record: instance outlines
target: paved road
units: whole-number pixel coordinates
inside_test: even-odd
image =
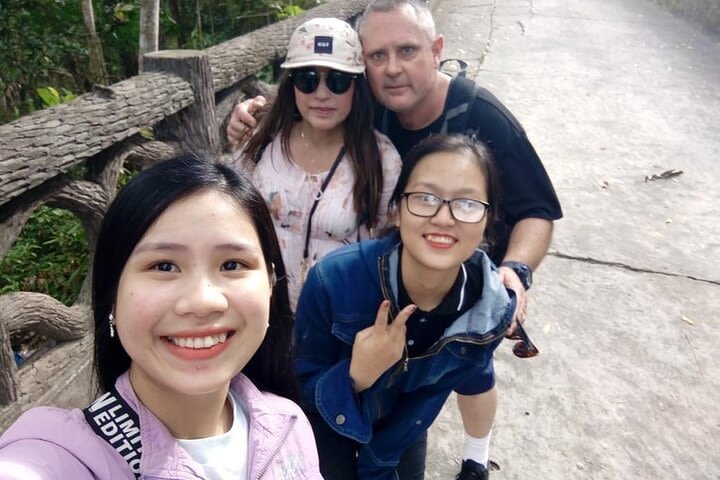
[[[435,0],[439,31],[446,36],[446,56],[471,60],[471,76],[495,93],[520,119],[548,169],[563,204],[565,218],[558,223],[551,253],[537,273],[532,293],[529,332],[543,353],[533,360],[519,360],[510,353],[510,341],[501,346],[496,359],[501,398],[490,456],[501,466],[492,479],[720,479],[720,245],[720,40],[658,8],[651,0]],[[463,432],[454,403],[450,402],[431,432],[427,479],[454,479]],[[648,181],[644,178],[672,169],[684,171],[673,179]]]

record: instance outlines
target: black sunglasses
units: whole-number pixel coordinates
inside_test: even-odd
[[[512,334],[505,337],[512,340],[519,340],[513,347],[513,352],[517,357],[524,358],[530,358],[538,355],[539,351],[530,339],[522,324],[518,321],[516,324],[516,329]]]
[[[295,69],[289,74],[292,78],[294,86],[303,93],[308,94],[315,92],[319,85],[321,78],[324,77],[325,83],[329,91],[335,94],[343,94],[348,91],[357,75],[330,69],[325,75],[316,71],[312,68]]]

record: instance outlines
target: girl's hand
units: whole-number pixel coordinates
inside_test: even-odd
[[[349,372],[354,383],[356,392],[360,392],[372,386],[379,377],[402,357],[405,349],[406,333],[406,323],[409,317],[417,308],[413,305],[409,305],[399,312],[395,319],[390,324],[389,317],[390,303],[386,300],[381,303],[374,325],[366,328],[357,333],[354,341]]]

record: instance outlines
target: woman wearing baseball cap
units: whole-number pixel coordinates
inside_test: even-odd
[[[291,36],[276,99],[245,147],[240,152],[241,163],[252,170],[253,180],[270,207],[286,265],[291,302],[294,309],[307,270],[326,254],[345,244],[374,236],[374,231],[386,225],[388,202],[401,168],[401,160],[392,143],[383,135],[373,129],[371,93],[365,78],[361,44],[356,32],[346,22],[332,18],[315,18],[300,25]]]

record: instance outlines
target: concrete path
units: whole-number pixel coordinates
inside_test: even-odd
[[[716,342],[720,341],[720,41],[660,9],[651,0],[435,0],[434,5],[439,31],[446,36],[446,56],[471,60],[471,76],[495,93],[523,123],[556,186],[566,217],[557,223],[552,252],[537,272],[531,298],[529,333],[542,352],[535,360],[513,357],[509,340],[499,347],[496,360],[501,399],[490,455],[501,467],[490,476],[496,479],[720,479],[720,349]],[[453,399],[431,430],[427,479],[452,479],[458,469],[463,430]],[[649,181],[645,179],[672,169],[684,171],[678,177]]]

